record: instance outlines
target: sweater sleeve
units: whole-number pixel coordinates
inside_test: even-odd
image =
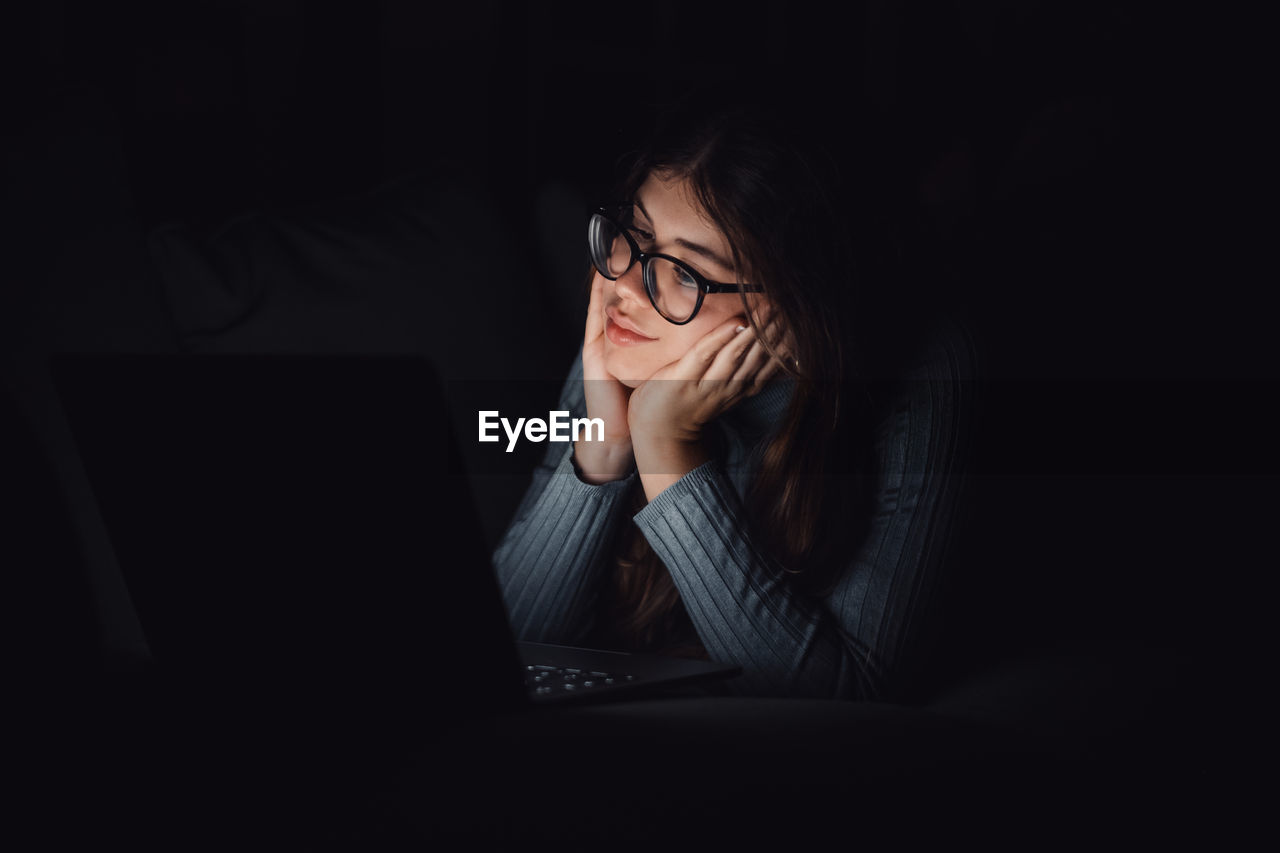
[[[712,460],[687,473],[635,514],[633,519],[669,571],[705,648],[714,660],[741,665],[744,675],[730,683],[731,689],[750,694],[882,699],[909,666],[913,642],[929,604],[946,552],[946,541],[963,480],[956,443],[965,435],[959,418],[961,386],[931,364],[912,378],[880,424],[876,438],[877,474],[868,528],[852,549],[850,562],[824,597],[807,595],[792,583],[788,572],[754,544],[739,490],[720,461]]]
[[[756,548],[744,525],[745,512],[735,488],[714,460],[695,468],[656,497],[633,517],[635,522],[668,569],[704,645],[712,659],[740,664],[744,674],[732,684],[738,692],[763,695],[835,697],[871,697],[876,691],[875,661],[872,652],[843,630],[839,619],[819,600],[807,598],[791,590],[782,568]]]
[[[566,644],[575,643],[591,629],[593,596],[604,565],[608,562],[614,532],[623,516],[627,493],[636,478],[634,471],[625,479],[599,485],[588,484],[579,478],[573,458],[573,444],[551,444],[511,522],[495,550],[493,562],[513,633],[519,640]],[[561,395],[560,408],[577,417],[585,416],[580,357],[570,372]]]

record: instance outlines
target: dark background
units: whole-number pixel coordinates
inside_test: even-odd
[[[1174,659],[1179,672],[1162,701],[1229,696],[1253,683],[1247,668],[1264,635],[1265,606],[1252,589],[1275,562],[1274,317],[1265,307],[1275,274],[1259,259],[1273,215],[1253,216],[1265,174],[1251,156],[1261,145],[1252,26],[1217,10],[1196,16],[1137,4],[1038,2],[791,4],[415,3],[402,0],[349,2],[26,3],[6,27],[9,88],[3,137],[5,267],[0,285],[0,321],[16,431],[28,450],[9,454],[9,494],[24,513],[10,535],[40,552],[39,565],[67,567],[81,561],[65,499],[46,475],[59,467],[55,425],[35,380],[45,353],[68,349],[150,350],[180,346],[142,245],[150,229],[175,222],[202,236],[246,211],[300,210],[353,197],[407,174],[451,174],[504,226],[511,262],[493,300],[531,294],[553,307],[539,363],[551,375],[572,357],[579,333],[581,212],[606,197],[618,159],[647,130],[651,109],[710,77],[732,87],[774,77],[823,108],[824,135],[845,166],[869,280],[937,301],[965,317],[980,344],[985,390],[974,491],[982,512],[962,544],[946,657],[958,679],[976,662],[1041,649],[1136,655],[1134,668]],[[97,643],[84,626],[90,595],[38,571],[8,578],[10,602],[38,600],[49,606],[21,625],[28,660],[77,660],[77,642]]]
[[[6,153],[4,331],[13,363],[56,350],[169,346],[173,332],[147,289],[148,265],[120,248],[157,225],[177,222],[203,234],[245,211],[296,209],[353,195],[409,172],[458,174],[506,225],[517,263],[501,272],[513,292],[537,292],[558,305],[542,362],[553,377],[576,347],[581,209],[606,197],[619,158],[647,129],[651,107],[678,96],[697,78],[751,86],[754,74],[783,80],[821,107],[829,143],[846,165],[869,276],[883,288],[921,289],[964,311],[982,342],[986,374],[1013,410],[995,413],[988,435],[988,469],[1024,478],[1010,485],[1008,531],[1036,530],[1010,552],[1033,568],[995,587],[1026,582],[1050,600],[1086,598],[1122,618],[1136,607],[1179,615],[1158,622],[1197,644],[1175,604],[1232,607],[1259,557],[1250,553],[1277,459],[1264,423],[1276,377],[1262,268],[1251,264],[1261,221],[1245,218],[1254,134],[1247,24],[1157,14],[1133,4],[1033,3],[793,5],[429,4],[394,2],[343,4],[276,1],[25,5],[12,25]]]
[[[1259,123],[1248,96],[1254,67],[1246,24],[1151,12],[1131,3],[862,3],[836,8],[786,4],[653,4],[640,10],[613,4],[220,2],[28,3],[10,25],[7,151],[11,258],[52,251],[50,233],[115,192],[144,229],[168,221],[212,229],[237,214],[343,198],[408,172],[435,170],[465,174],[538,258],[580,239],[553,232],[539,213],[564,195],[591,205],[606,196],[619,157],[644,134],[652,106],[673,99],[697,79],[750,86],[754,75],[785,81],[827,111],[821,121],[848,168],[868,254],[885,253],[918,281],[941,281],[993,327],[999,374],[1035,378],[1249,378],[1271,374],[1265,323],[1246,296],[1260,284],[1248,244],[1261,226],[1243,217]],[[543,277],[542,287],[563,288],[557,256],[510,272],[513,289]]]

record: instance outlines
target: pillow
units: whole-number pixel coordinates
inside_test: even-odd
[[[234,219],[206,238],[174,224],[154,229],[149,238],[150,252],[163,280],[164,296],[185,349],[196,352],[333,352],[416,353],[430,356],[445,377],[508,379],[515,373],[537,376],[561,373],[563,358],[546,357],[545,327],[550,317],[535,269],[531,269],[492,205],[477,192],[447,178],[411,174],[360,196],[294,210],[253,213]]]

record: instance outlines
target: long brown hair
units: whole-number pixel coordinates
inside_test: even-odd
[[[686,180],[704,211],[726,236],[740,280],[760,284],[793,333],[794,347],[787,369],[797,380],[789,408],[761,454],[758,471],[746,497],[747,523],[753,543],[791,575],[787,581],[815,596],[830,587],[854,536],[865,438],[853,329],[857,280],[849,224],[831,195],[841,184],[834,162],[801,128],[812,127],[777,99],[712,95],[719,105],[708,107],[708,92],[699,92],[672,111],[631,163],[620,185],[619,199],[629,201],[651,173]],[[696,639],[669,574],[633,525],[626,531],[606,599],[612,631],[626,647],[672,653],[696,647]],[[756,316],[746,310],[753,329],[759,330]]]

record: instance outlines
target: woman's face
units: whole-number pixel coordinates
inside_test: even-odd
[[[636,387],[663,367],[680,359],[699,339],[729,319],[744,316],[741,293],[706,294],[697,315],[685,325],[674,325],[662,317],[650,302],[643,283],[641,266],[638,262],[614,282],[605,281],[605,370],[627,386]],[[728,242],[693,197],[685,179],[664,179],[653,172],[634,196],[635,207],[631,234],[642,251],[668,254],[681,260],[711,281],[731,283],[740,281],[732,263]],[[764,297],[759,294],[745,294],[752,312],[757,311]]]

